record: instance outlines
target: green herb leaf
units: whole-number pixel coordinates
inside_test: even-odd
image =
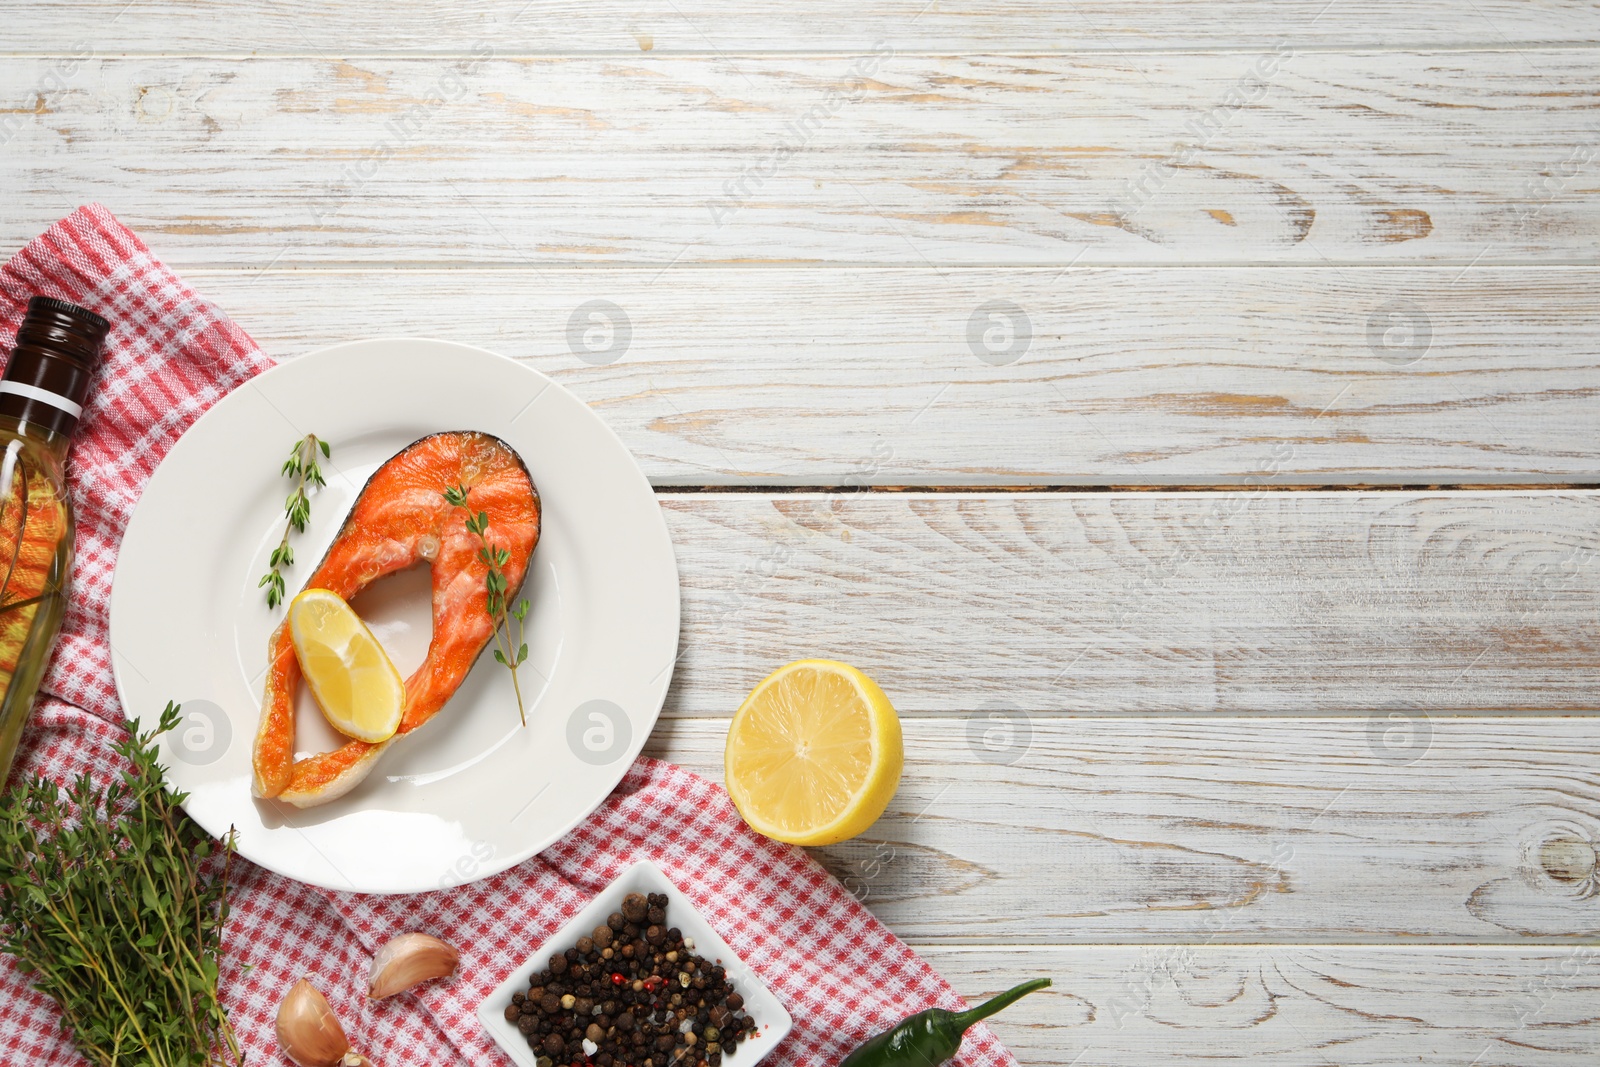
[[[308,435],[295,444],[281,470],[282,474],[296,479],[295,489],[285,500],[286,527],[280,543],[272,552],[269,562],[270,569],[257,586],[267,588],[266,598],[269,609],[274,608],[285,599],[285,584],[279,570],[293,565],[294,557],[289,541],[292,532],[304,532],[311,515],[310,501],[306,489],[308,485],[322,487],[326,484],[316,459],[319,450],[324,457],[332,457],[329,443],[320,440],[314,435]]]
[[[508,614],[507,592],[509,584],[503,569],[510,560],[509,550],[491,544],[488,538],[489,516],[481,510],[475,514],[469,513],[463,524],[467,530],[479,538],[480,544],[475,558],[485,566],[485,609],[494,624],[494,660],[510,670],[521,722],[526,726],[526,713],[516,669],[527,658],[527,644],[523,643],[515,654],[508,617],[515,619],[519,625],[519,641],[521,637],[520,629],[528,609],[527,601],[523,600]],[[444,489],[443,494],[449,506],[467,509],[469,490],[463,485]]]

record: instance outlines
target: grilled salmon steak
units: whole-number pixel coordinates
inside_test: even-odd
[[[506,442],[480,432],[447,432],[425,437],[402,450],[376,471],[363,488],[339,532],[305,587],[328,589],[348,601],[373,582],[425,560],[432,565],[432,636],[424,662],[405,682],[405,709],[395,737],[377,744],[353,740],[330,752],[294,759],[294,698],[302,676],[286,619],[269,638],[269,665],[260,722],[254,746],[254,794],[308,807],[334,800],[358,785],[391,742],[428,722],[455,692],[494,633],[495,621],[487,612],[486,566],[477,556],[482,543],[466,526],[466,518],[481,512],[488,515],[487,541],[510,554],[503,568],[509,602],[523,582],[540,530],[540,500],[522,459]],[[459,485],[467,488],[467,509],[448,504],[444,491]]]

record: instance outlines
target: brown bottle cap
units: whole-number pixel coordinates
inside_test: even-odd
[[[69,434],[76,428],[110,323],[101,317],[68,301],[37,295],[31,299],[16,339],[16,345],[0,379],[0,412],[56,433]]]

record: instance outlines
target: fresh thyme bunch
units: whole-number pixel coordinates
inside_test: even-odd
[[[17,786],[0,800],[0,947],[14,956],[37,989],[56,1000],[82,1054],[99,1067],[136,1064],[158,1067],[204,1067],[243,1062],[243,1055],[218,995],[218,968],[233,836],[216,844],[179,809],[187,794],[167,792],[153,739],[180,722],[179,706],[168,703],[156,730],[140,734],[130,722],[129,736],[112,747],[132,764],[106,790],[97,790],[86,773],[64,789],[43,778]],[[220,873],[204,862],[219,848],[223,853]]]

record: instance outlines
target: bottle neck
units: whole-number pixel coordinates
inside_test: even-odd
[[[92,367],[70,357],[40,346],[19,343],[13,351],[0,380],[0,417],[9,417],[21,423],[55,435],[69,436],[77,427],[92,373]]]
[[[72,439],[69,433],[62,432],[45,423],[0,413],[0,436],[13,435],[34,443],[58,461],[64,462],[70,447]]]
[[[104,319],[82,307],[51,297],[38,296],[31,298],[0,380],[0,416],[9,416],[24,425],[55,435],[70,436],[78,425],[109,324]]]

